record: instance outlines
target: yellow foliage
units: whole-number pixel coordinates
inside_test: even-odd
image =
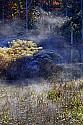
[[[26,56],[31,56],[38,51],[38,49],[36,43],[32,42],[34,41],[29,41],[17,39],[16,42],[14,39],[11,43],[12,44],[11,47],[7,48],[0,48],[0,69],[6,68],[11,61],[14,61],[19,58]],[[10,42],[8,42],[9,43],[10,45]]]

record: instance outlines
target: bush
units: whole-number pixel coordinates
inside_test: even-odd
[[[38,51],[38,49],[36,43],[35,43],[32,41],[27,41],[18,39],[18,40],[15,41],[14,39],[11,43],[9,41],[9,45],[10,47],[9,48],[5,48],[4,46],[4,48],[0,48],[0,73],[5,69],[7,69],[8,65],[13,61],[18,60],[16,59],[21,58],[25,56],[31,56]]]
[[[6,66],[7,61],[8,63],[22,57],[27,56],[31,56],[38,51],[38,49],[36,43],[35,43],[32,41],[27,41],[18,39],[18,40],[15,41],[14,39],[10,44],[9,42],[10,46],[9,48],[0,48],[0,61],[1,59],[0,67],[4,68],[3,67],[4,63],[5,65]]]
[[[8,48],[2,48],[0,49],[1,53],[0,51],[1,64],[0,65],[1,69],[0,69],[2,74],[3,71],[5,73],[3,73],[7,79],[17,79],[21,78],[30,77],[38,76],[47,77],[55,74],[56,76],[57,72],[60,72],[61,70],[61,68],[55,64],[56,62],[55,60],[54,62],[54,57],[56,61],[57,60],[60,59],[60,56],[57,54],[53,52],[47,52],[41,49],[43,48],[41,47],[37,47],[36,43],[35,43],[32,41],[28,41],[17,39],[19,40],[14,40],[10,43],[9,44],[10,47]],[[41,50],[42,50],[42,51],[38,51]]]

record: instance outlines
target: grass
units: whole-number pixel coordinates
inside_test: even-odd
[[[82,80],[67,82],[59,83],[58,81],[56,84],[47,82],[46,80],[41,79],[39,80],[34,80],[18,81],[14,84],[7,84],[3,82],[0,83],[0,125],[59,125],[82,125],[83,123],[83,93],[81,93],[82,85]]]

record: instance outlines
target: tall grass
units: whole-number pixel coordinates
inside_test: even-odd
[[[66,82],[62,83],[56,82],[56,84],[54,83],[50,83],[46,81],[41,79],[42,80],[26,80],[24,84],[22,81],[21,85],[19,80],[16,84],[10,85],[8,85],[4,83],[0,83],[0,124],[3,125],[82,125],[83,123],[83,91],[82,93],[83,82],[82,80],[76,81]]]

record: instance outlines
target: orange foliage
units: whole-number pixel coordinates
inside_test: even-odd
[[[55,6],[60,5],[60,2],[54,1],[53,0],[53,5],[57,5]]]
[[[46,5],[49,5],[47,4],[49,3],[45,2]]]

